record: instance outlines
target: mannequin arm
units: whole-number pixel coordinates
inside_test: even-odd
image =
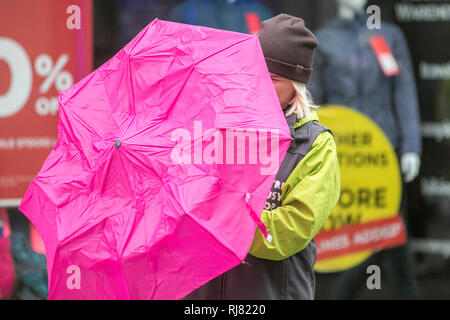
[[[400,154],[415,153],[420,156],[422,151],[420,125],[420,119],[417,94],[412,65],[408,46],[401,30],[397,26],[394,33],[395,37],[393,48],[393,53],[399,65],[400,71],[399,75],[395,76],[393,85],[394,97],[394,107],[397,117],[401,137]]]

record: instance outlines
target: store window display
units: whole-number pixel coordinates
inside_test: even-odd
[[[331,104],[347,106],[364,114],[374,121],[387,136],[398,156],[404,182],[408,183],[414,180],[419,172],[422,152],[419,109],[414,76],[409,50],[402,31],[394,24],[382,21],[379,29],[368,27],[367,22],[370,15],[365,12],[367,0],[337,0],[337,17],[318,30],[316,34],[320,44],[318,48],[313,67],[314,71],[309,87],[315,103],[321,105]],[[375,255],[375,260],[370,259],[372,263],[379,263],[385,265],[385,274],[392,286],[392,292],[395,298],[405,299],[416,298],[415,280],[412,268],[412,257],[407,244],[399,247],[385,250]],[[331,297],[335,299],[354,299],[364,284],[366,263],[343,272],[339,276]],[[394,57],[387,63],[380,58],[380,47]],[[406,214],[405,194],[403,195],[401,213]]]
[[[260,22],[273,16],[273,13],[259,0],[189,0],[180,4],[172,9],[169,15],[169,20],[172,21],[221,29],[239,32],[255,34],[259,29]]]
[[[313,77],[310,86],[310,91],[317,104],[341,104],[355,109],[363,113],[376,122],[386,134],[399,156],[400,164],[405,182],[410,182],[418,175],[420,166],[421,146],[420,124],[417,95],[409,51],[404,37],[400,29],[391,23],[383,22],[380,29],[369,29],[366,24],[368,16],[364,10],[367,0],[338,0],[338,17],[319,30],[317,34],[320,44],[315,60]],[[399,74],[391,76],[386,76],[381,68],[371,44],[371,37],[382,36],[387,43],[399,67]]]

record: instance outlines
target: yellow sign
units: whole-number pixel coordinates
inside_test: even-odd
[[[401,176],[397,156],[388,139],[380,128],[370,119],[361,113],[343,106],[323,106],[318,111],[320,122],[332,130],[336,143],[341,176],[341,192],[340,199],[318,236],[322,234],[330,234],[346,227],[352,226],[352,233],[358,225],[364,226],[373,225],[378,221],[387,221],[399,213],[401,197]],[[358,246],[354,246],[352,251],[351,238],[347,239],[348,250],[341,250],[339,255],[330,257],[321,253],[333,246],[346,245],[338,242],[343,239],[341,235],[333,240],[316,242],[318,247],[318,258],[314,269],[319,272],[333,272],[345,270],[361,263],[369,257],[375,250],[367,249],[358,252]],[[361,240],[361,234],[357,235]]]

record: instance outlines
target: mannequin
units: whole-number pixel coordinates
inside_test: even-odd
[[[356,14],[357,13],[362,12],[364,7],[366,4],[367,0],[338,0],[338,16],[344,19],[354,19]]]
[[[368,16],[365,11],[367,0],[337,0],[339,16],[315,32],[320,44],[316,53],[309,89],[315,102],[320,105],[331,104],[348,106],[368,116],[383,130],[398,155],[404,183],[408,183],[415,179],[419,172],[421,151],[422,152],[417,92],[408,48],[402,32],[396,25],[383,21],[380,29],[368,29],[367,24]],[[390,275],[391,284],[395,287],[392,291],[396,298],[405,299],[415,299],[415,280],[411,269],[412,259],[406,245],[380,251],[368,263],[386,263],[385,273]],[[335,292],[332,293],[334,299],[353,299],[361,287],[361,279],[364,279],[365,269],[363,264],[344,272],[339,277]],[[381,38],[387,45],[398,67],[394,74],[388,74],[376,57],[378,53],[373,44],[374,38]],[[403,198],[401,212],[406,212],[406,202]]]
[[[413,152],[407,152],[402,155],[400,162],[401,170],[404,176],[404,181],[408,183],[415,179],[419,172],[420,164],[420,158],[418,154]],[[363,9],[367,2],[367,0],[338,0],[338,14],[341,18],[350,20],[355,18],[356,13],[364,11]]]
[[[400,165],[403,176],[404,182],[408,183],[414,180],[417,176],[419,172],[421,162],[420,155],[416,152],[406,152],[401,154],[400,161]],[[337,0],[338,8],[338,16],[345,20],[354,20],[357,14],[361,14],[364,12],[364,8],[368,0]]]

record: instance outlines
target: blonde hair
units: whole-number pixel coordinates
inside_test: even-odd
[[[294,102],[289,110],[287,111],[286,116],[290,116],[294,113],[296,113],[298,119],[305,117],[308,119],[311,117],[311,109],[316,109],[320,107],[313,103],[312,97],[305,84],[295,81],[291,80],[295,90],[295,98]]]

